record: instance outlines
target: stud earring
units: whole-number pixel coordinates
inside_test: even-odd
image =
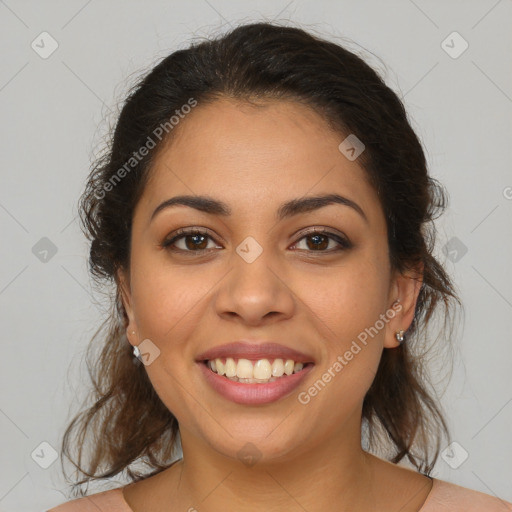
[[[139,360],[137,361],[143,362],[142,357],[140,351],[137,346],[133,346],[133,352],[134,360]]]
[[[396,332],[395,336],[397,340],[401,345],[404,340],[404,331],[402,330],[400,330]]]
[[[133,346],[133,348],[132,350],[134,358],[133,359],[134,363],[142,362],[142,358],[139,348],[138,350],[138,346]],[[137,331],[133,330],[129,332],[131,333],[129,334],[135,335]]]

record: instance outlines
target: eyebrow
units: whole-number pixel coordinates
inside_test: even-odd
[[[291,200],[282,204],[278,209],[276,214],[277,220],[282,220],[303,213],[311,212],[332,204],[338,204],[347,206],[358,212],[361,217],[368,223],[368,219],[362,208],[352,200],[337,194],[324,194],[326,195],[310,196]],[[207,196],[189,195],[179,195],[166,200],[156,207],[151,217],[150,222],[154,219],[157,214],[165,209],[179,205],[190,207],[209,214],[218,215],[225,217],[230,216],[232,212],[230,207],[225,203]]]

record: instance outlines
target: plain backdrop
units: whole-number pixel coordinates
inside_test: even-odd
[[[263,1],[193,0],[184,2],[68,0],[36,2],[0,0],[0,30],[2,61],[0,69],[1,168],[0,209],[0,324],[2,355],[0,359],[0,510],[40,511],[69,499],[58,460],[52,462],[53,449],[57,454],[70,411],[89,385],[82,355],[101,318],[87,272],[88,247],[77,222],[76,206],[95,151],[107,127],[105,122],[135,75],[141,74],[170,52],[186,46],[194,38],[220,33],[244,21],[273,20],[309,28],[358,52],[384,75],[386,82],[403,98],[412,123],[425,148],[430,172],[447,187],[451,206],[438,222],[437,254],[458,286],[467,311],[458,328],[456,359],[450,383],[441,385],[442,400],[456,445],[438,461],[434,476],[512,501],[512,386],[510,370],[512,351],[512,222],[511,119],[512,109],[511,42],[512,0],[408,1],[273,0]]]

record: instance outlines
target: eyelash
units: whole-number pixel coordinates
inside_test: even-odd
[[[215,240],[208,232],[197,229],[191,229],[183,228],[176,231],[171,238],[164,240],[160,247],[169,251],[194,254],[211,251],[213,249],[208,249],[188,250],[172,248],[172,245],[177,241],[190,235],[201,235],[206,236],[215,242]],[[296,244],[308,236],[321,235],[338,243],[341,247],[336,249],[324,250],[309,250],[306,252],[317,253],[325,253],[329,254],[345,250],[352,248],[352,243],[345,238],[330,232],[325,229],[314,228],[301,236],[294,245]]]

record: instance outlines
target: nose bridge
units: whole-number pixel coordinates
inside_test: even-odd
[[[237,288],[245,294],[257,294],[263,296],[262,294],[268,295],[272,293],[277,283],[275,282],[277,278],[273,269],[276,265],[276,261],[274,261],[272,249],[265,243],[265,247],[258,242],[254,237],[248,236],[236,247],[232,257],[233,280]]]
[[[274,251],[270,248],[264,247],[253,236],[248,236],[237,246],[233,252],[230,263],[230,271],[224,284],[217,295],[217,301],[216,306],[219,314],[236,314],[250,322],[257,322],[270,312],[283,314],[288,317],[293,311],[293,299],[290,290],[284,283],[285,279],[280,274],[279,265]]]

